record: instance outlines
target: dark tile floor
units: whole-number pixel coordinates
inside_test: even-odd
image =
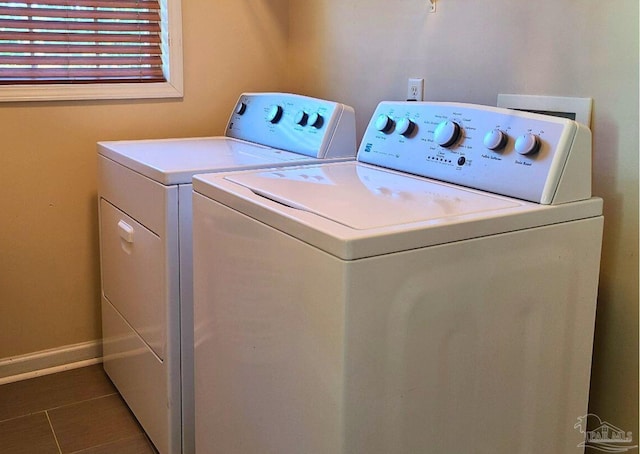
[[[7,454],[145,454],[156,453],[143,431],[99,364],[8,384],[0,385],[0,453]]]

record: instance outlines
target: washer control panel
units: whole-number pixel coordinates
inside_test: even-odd
[[[465,186],[545,204],[590,198],[591,194],[591,133],[586,127],[572,120],[500,108],[470,104],[425,102],[381,102],[375,111],[366,130],[358,152],[359,161]],[[561,185],[571,185],[570,189],[560,190]]]
[[[356,152],[355,129],[355,117],[353,108],[340,103],[287,93],[244,93],[240,97],[231,115],[225,132],[226,136],[318,158],[339,157],[354,157]]]

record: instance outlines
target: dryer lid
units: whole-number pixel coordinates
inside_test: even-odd
[[[315,162],[310,157],[232,138],[222,137],[209,137],[207,138],[195,138],[100,142],[98,146],[99,153],[119,163],[160,183],[167,185],[191,183],[192,176],[199,173],[217,172],[258,168],[295,163]]]
[[[287,206],[311,213],[350,228],[360,230],[374,229],[463,216],[486,212],[495,214],[497,210],[508,209],[521,206],[524,202],[396,172],[354,162],[341,165],[321,165],[243,173],[228,175],[225,179],[250,189],[253,193]]]

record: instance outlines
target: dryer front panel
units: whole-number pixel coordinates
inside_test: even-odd
[[[165,277],[162,242],[159,237],[129,216],[101,198],[100,204],[103,289],[104,295],[160,359],[164,359],[166,311],[163,303],[166,299],[164,287]]]

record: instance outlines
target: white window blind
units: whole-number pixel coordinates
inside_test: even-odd
[[[28,0],[9,2],[0,0],[0,84],[71,84],[102,83],[163,82],[167,80],[163,70],[164,59],[162,37],[162,26],[159,0]]]

